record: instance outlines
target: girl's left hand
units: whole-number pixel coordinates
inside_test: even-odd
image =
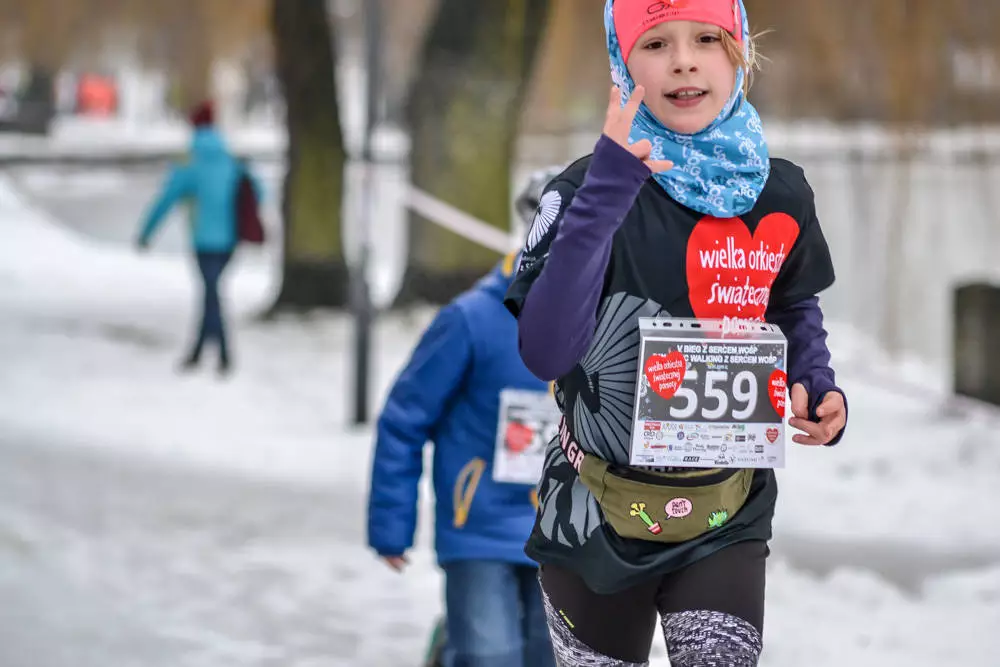
[[[839,434],[846,424],[846,408],[843,397],[839,391],[828,391],[817,409],[818,422],[810,421],[808,412],[809,396],[803,384],[797,382],[790,390],[792,417],[789,421],[789,425],[805,433],[805,435],[793,435],[793,441],[799,444],[814,446],[827,444]]]

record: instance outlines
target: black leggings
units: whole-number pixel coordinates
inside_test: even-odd
[[[764,611],[765,561],[769,552],[765,541],[748,541],[729,546],[680,570],[611,595],[600,595],[590,590],[581,578],[567,570],[547,565],[542,567],[540,577],[550,608],[550,630],[559,653],[560,635],[564,635],[562,664],[574,664],[570,658],[588,658],[577,664],[644,664],[648,659],[658,614],[663,617],[663,625],[672,664],[687,665],[716,664],[710,659],[691,657],[685,661],[680,654],[689,655],[700,650],[691,643],[699,639],[713,650],[731,650],[719,647],[719,638],[709,636],[713,631],[709,626],[715,624],[719,635],[733,640],[735,646],[732,650],[745,656],[739,661],[718,664],[755,664],[760,650]],[[602,656],[614,660],[606,663],[600,661]]]

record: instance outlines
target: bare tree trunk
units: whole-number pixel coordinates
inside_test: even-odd
[[[179,35],[183,34],[183,43],[178,45],[175,64],[176,68],[176,75],[173,101],[179,111],[185,113],[195,105],[212,97],[211,81],[213,58],[209,32],[210,28],[206,23],[204,13],[200,5],[194,4],[190,9],[192,15],[176,28],[175,33]]]
[[[424,45],[422,66],[409,94],[408,111],[412,141],[410,163],[413,185],[478,218],[506,231],[510,223],[510,180],[522,106],[538,46],[549,16],[550,0],[443,0]],[[496,254],[416,216],[411,219],[409,261],[398,304],[421,300],[439,303],[449,300],[485,273],[499,259]]]
[[[282,203],[285,230],[282,287],[274,309],[304,310],[319,307],[343,307],[348,301],[348,274],[341,239],[343,186],[346,157],[340,124],[335,76],[333,31],[328,19],[325,0],[273,0],[272,15],[277,73],[285,95],[288,138],[287,168]]]

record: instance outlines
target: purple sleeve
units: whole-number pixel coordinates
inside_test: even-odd
[[[612,239],[650,173],[648,167],[611,139],[603,135],[597,143],[585,178],[565,212],[542,269],[525,298],[518,317],[520,353],[527,368],[540,379],[548,381],[565,375],[582,358],[594,335],[597,309],[611,252]]]
[[[823,326],[823,317],[818,298],[814,296],[784,307],[767,310],[767,321],[780,327],[788,342],[788,383],[790,387],[796,383],[802,383],[810,398],[809,413],[811,420],[817,420],[816,409],[829,391],[837,391],[844,397],[845,409],[848,401],[843,391],[836,386],[835,374],[830,365],[831,356],[826,343],[827,333]],[[843,430],[827,445],[832,446],[841,441]]]

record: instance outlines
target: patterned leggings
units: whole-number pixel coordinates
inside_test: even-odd
[[[641,667],[647,664],[658,613],[662,618],[662,626],[672,667],[756,667],[761,650],[764,598],[764,567],[768,549],[764,542],[745,542],[728,547],[681,570],[612,595],[600,595],[591,591],[579,577],[567,570],[546,565],[542,567],[541,580],[545,595],[546,614],[559,667]]]

